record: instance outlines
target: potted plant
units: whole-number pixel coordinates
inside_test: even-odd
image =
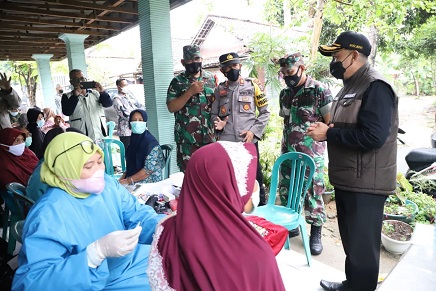
[[[418,208],[417,204],[410,200],[405,198],[399,193],[395,195],[390,195],[387,199],[385,203],[384,210],[384,219],[391,220],[398,220],[403,221],[409,223],[413,221],[415,217],[418,212]]]
[[[413,228],[409,224],[402,221],[396,220],[384,220],[382,227],[381,240],[384,247],[387,251],[393,254],[401,254],[405,252],[410,245],[413,232]]]
[[[328,170],[325,166],[324,168],[324,181],[325,191],[322,196],[324,203],[324,204],[328,204],[333,198],[334,200],[334,187],[330,182],[328,172]]]

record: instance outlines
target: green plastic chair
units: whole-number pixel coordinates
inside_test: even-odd
[[[8,237],[8,254],[12,255],[15,249],[16,245],[16,238],[12,234],[11,228],[17,222],[25,219],[26,213],[22,203],[18,201],[15,197],[19,195],[25,197],[26,192],[25,191],[26,187],[19,183],[13,182],[6,185],[7,191],[1,191],[0,193],[5,203],[5,211],[3,219],[3,233],[2,238],[5,239]],[[27,196],[26,198],[30,200]]]
[[[165,162],[165,167],[163,173],[163,179],[165,179],[169,178],[170,172],[171,155],[173,148],[173,146],[169,144],[165,144],[160,146],[163,152],[163,154]]]
[[[113,177],[117,178],[121,177],[123,172],[126,170],[125,151],[124,144],[120,141],[116,139],[106,137],[100,140],[96,140],[96,144],[100,146],[104,153],[105,172],[109,175]],[[119,149],[120,161],[121,165],[122,173],[115,174],[114,169],[113,154],[112,149],[115,149],[117,146]]]
[[[108,128],[108,136],[106,137],[110,138],[113,138],[113,134],[115,126],[116,125],[114,121],[110,121],[106,123],[106,124]]]
[[[308,155],[303,153],[292,152],[281,155],[275,162],[273,166],[272,171],[270,190],[268,201],[266,205],[257,207],[253,214],[259,216],[263,217],[273,223],[284,226],[289,231],[299,227],[301,232],[307,261],[308,265],[311,266],[311,254],[309,246],[309,239],[306,228],[305,215],[301,215],[304,205],[305,197],[308,190],[312,183],[312,179],[315,171],[315,164],[312,158]],[[291,163],[290,181],[287,206],[275,205],[278,188],[279,173],[280,167],[285,160]],[[285,248],[289,250],[289,235],[285,244]]]

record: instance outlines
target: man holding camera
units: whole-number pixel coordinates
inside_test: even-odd
[[[112,106],[112,100],[107,92],[106,93],[99,82],[87,82],[82,71],[77,69],[74,69],[69,72],[70,83],[73,87],[72,91],[62,95],[62,99],[61,101],[63,114],[70,116],[70,124],[71,126],[80,130],[93,140],[100,139],[106,136],[106,121],[104,108]]]

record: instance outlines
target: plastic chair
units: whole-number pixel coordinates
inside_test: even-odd
[[[115,126],[116,125],[114,121],[110,121],[106,123],[106,124],[108,128],[108,135],[107,137],[112,139],[113,138],[113,134]]]
[[[170,172],[171,155],[173,148],[173,146],[169,144],[165,144],[160,146],[163,152],[163,154],[165,162],[165,167],[163,173],[163,179],[165,179],[169,178]]]
[[[100,146],[104,153],[105,172],[109,175],[113,177],[117,178],[121,177],[123,172],[126,170],[125,151],[124,144],[120,141],[116,139],[110,138],[105,138],[96,141],[96,144]],[[114,169],[114,164],[112,148],[116,148],[117,145],[119,148],[119,156],[121,167],[122,173],[115,174]]]
[[[281,155],[275,162],[272,169],[270,191],[267,205],[257,207],[253,214],[260,216],[276,224],[281,225],[290,230],[300,227],[307,261],[309,266],[311,266],[311,255],[309,245],[309,240],[306,228],[305,216],[301,214],[303,208],[306,194],[311,184],[315,169],[315,163],[311,157],[303,153],[292,152]],[[287,206],[274,205],[275,203],[278,187],[279,173],[280,167],[284,161],[290,161],[291,165],[290,180]],[[285,244],[285,248],[289,250],[289,235]]]
[[[13,225],[20,220],[25,220],[25,213],[20,203],[16,200],[14,195],[20,195],[24,196],[25,192],[25,188],[22,184],[13,182],[6,185],[7,191],[1,191],[0,193],[5,203],[5,209],[3,225],[3,239],[7,239],[6,238],[9,231],[8,246],[8,254],[12,255],[15,249],[16,245],[16,238],[12,235],[10,230]]]

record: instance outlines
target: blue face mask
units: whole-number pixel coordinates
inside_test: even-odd
[[[26,138],[25,142],[25,146],[28,147],[31,145],[32,141],[32,137],[30,136]]]
[[[46,122],[42,119],[40,120],[39,120],[36,122],[38,127],[41,128],[45,123]]]
[[[19,112],[17,111],[9,111],[10,115],[14,117],[17,116]]]
[[[141,134],[145,132],[146,129],[147,131],[147,122],[140,121],[136,121],[134,122],[130,122],[131,127],[132,129],[132,133],[137,134]]]

